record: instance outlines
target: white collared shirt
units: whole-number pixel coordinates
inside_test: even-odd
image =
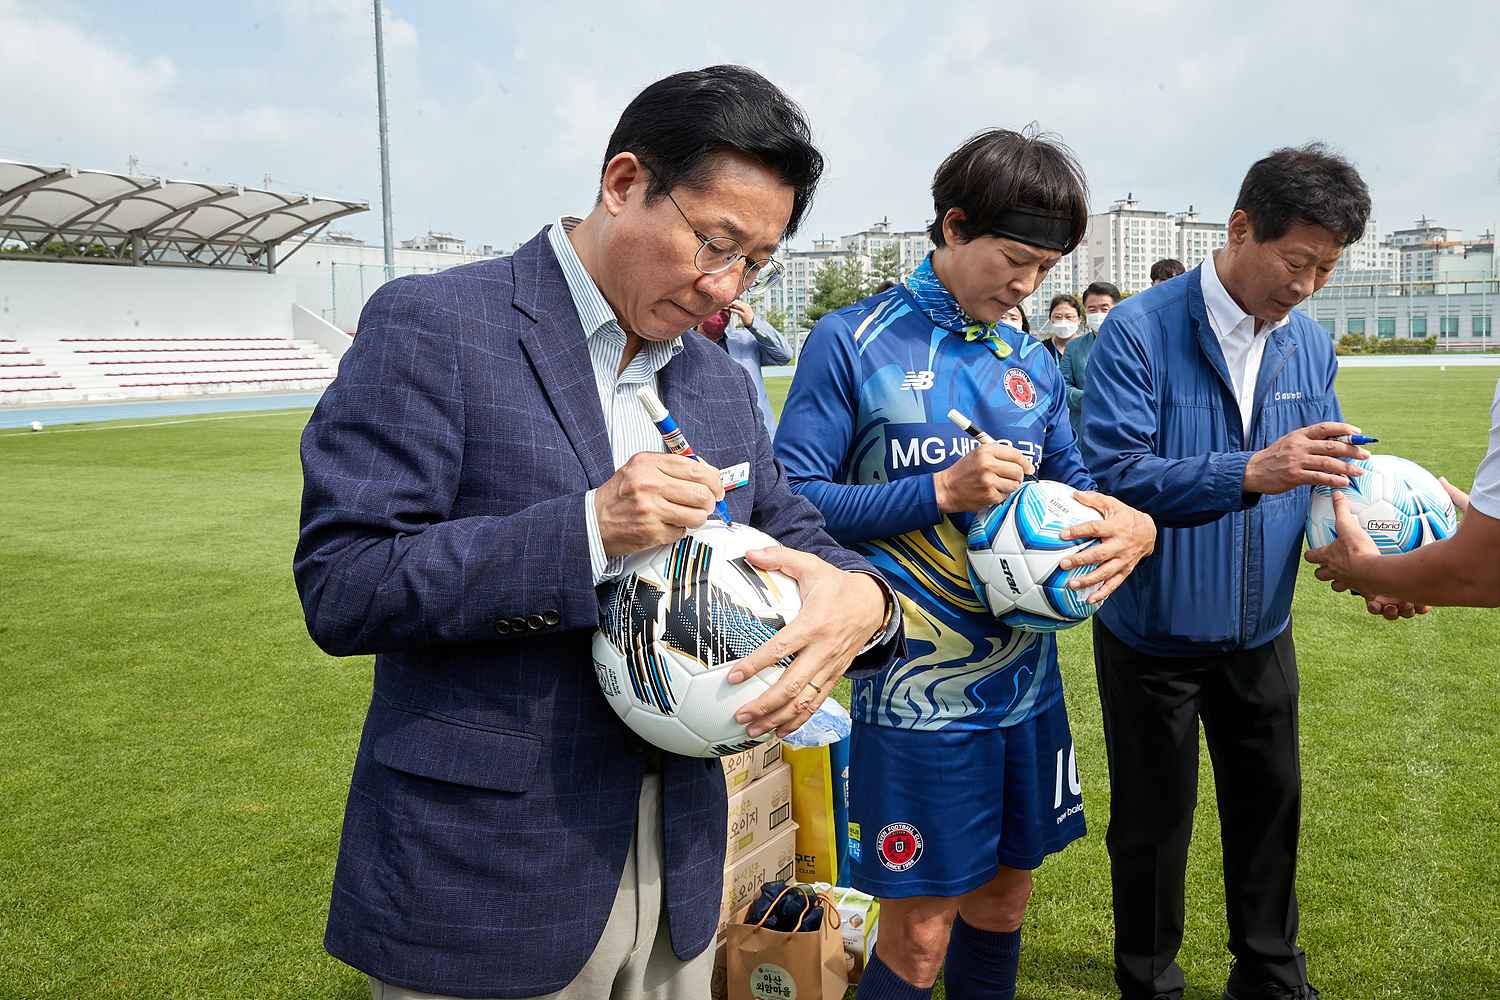
[[[1489,438],[1489,450],[1476,472],[1470,496],[1471,508],[1493,518],[1500,519],[1500,382],[1498,380],[1491,410],[1491,428]]]
[[[578,218],[562,217],[549,230],[549,242],[561,267],[588,343],[592,364],[616,469],[641,451],[665,452],[665,442],[636,395],[643,384],[658,391],[658,373],[672,358],[685,349],[680,337],[665,342],[647,341],[625,369],[617,375],[625,346],[625,335],[614,312],[587,271],[566,235],[579,223]],[[622,574],[624,557],[608,558],[602,543],[595,504],[596,489],[587,491],[584,502],[587,534],[595,586]],[[887,606],[886,624],[859,651],[859,656],[892,639],[902,619],[894,589],[875,571],[858,571],[872,577],[880,588]]]
[[[565,216],[549,229],[549,242],[563,272],[587,342],[616,471],[637,453],[666,451],[662,437],[636,395],[644,385],[658,392],[658,372],[684,348],[678,337],[665,342],[647,340],[622,373],[619,369],[626,345],[626,336],[615,314],[579,258],[567,235],[580,220]],[[595,586],[620,574],[624,558],[608,558],[604,551],[595,504],[596,490],[589,490],[585,497],[586,528]]]
[[[1201,264],[1201,287],[1209,320],[1223,352],[1241,414],[1243,432],[1247,448],[1258,376],[1266,344],[1271,333],[1290,322],[1290,314],[1256,332],[1254,318],[1243,311],[1226,290],[1216,271],[1215,256],[1211,252]]]

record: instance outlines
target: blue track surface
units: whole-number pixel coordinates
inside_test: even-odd
[[[0,407],[0,428],[27,427],[35,419],[47,426],[90,422],[165,417],[243,411],[311,408],[321,396],[320,392],[240,395],[223,397],[24,407],[12,409]]]

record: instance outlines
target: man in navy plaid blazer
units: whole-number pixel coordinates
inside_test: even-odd
[[[757,526],[784,544],[753,559],[797,577],[805,600],[801,615],[741,668],[747,674],[793,654],[782,680],[741,714],[749,733],[789,732],[807,719],[847,669],[880,669],[902,644],[890,592],[864,560],[832,542],[813,506],[790,491],[760,419],[755,391],[744,371],[706,339],[680,335],[776,268],[770,253],[800,222],[822,166],[801,113],[776,87],[743,67],[716,67],[659,80],[631,102],[609,142],[598,200],[588,218],[549,227],[510,257],[388,283],[367,304],[356,339],[303,435],[304,499],[294,570],[311,636],[332,655],[376,654],[373,695],[354,765],[325,942],[330,953],[368,974],[375,997],[706,997],[726,841],[726,794],[718,761],[677,757],[646,746],[612,713],[597,687],[589,646],[599,619],[598,590],[628,553],[679,538],[726,498],[733,518]],[[707,465],[667,454],[634,396],[642,385],[656,389]],[[750,485],[725,494],[715,469],[746,462]]]

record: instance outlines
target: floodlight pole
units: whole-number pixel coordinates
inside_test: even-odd
[[[383,49],[382,0],[373,0],[374,19],[381,174],[384,256],[385,276],[387,281],[394,280],[393,226],[391,202],[391,184],[389,158],[388,125]]]

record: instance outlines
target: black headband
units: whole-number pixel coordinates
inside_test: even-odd
[[[999,213],[994,222],[989,228],[989,235],[1013,239],[1028,245],[1067,253],[1077,246],[1074,230],[1074,222],[1071,214],[1019,207],[1015,207]]]

